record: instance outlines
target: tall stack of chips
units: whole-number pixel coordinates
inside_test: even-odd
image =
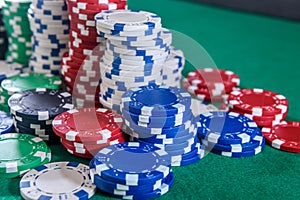
[[[2,10],[3,18],[8,37],[8,43],[9,41],[8,50],[6,53],[6,60],[19,63],[25,66],[28,66],[28,63],[31,56],[32,50],[31,38],[32,34],[30,27],[29,21],[27,17],[27,11],[31,3],[31,0],[16,1],[12,0],[4,0],[4,4]]]
[[[33,33],[33,53],[29,65],[31,70],[35,72],[42,73],[50,73],[58,75],[60,72],[60,66],[61,60],[63,53],[67,51],[68,47],[69,37],[69,22],[66,2],[63,0],[51,1],[47,1],[33,0],[28,11],[28,16],[30,23],[30,27]]]
[[[99,65],[99,61],[103,54],[105,47],[105,39],[101,37],[97,34],[94,16],[98,13],[104,10],[125,9],[127,8],[127,2],[123,0],[109,0],[99,4],[98,1],[92,1],[84,2],[77,0],[68,0],[67,3],[70,22],[70,37],[69,52],[65,54],[62,63],[61,72],[65,80],[68,91],[72,92],[73,98],[77,107],[97,107],[100,105],[98,96],[99,92],[99,80],[100,74]]]

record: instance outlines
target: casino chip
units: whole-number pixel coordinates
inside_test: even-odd
[[[10,108],[11,114],[13,115],[15,127],[18,132],[31,134],[36,135],[42,138],[46,141],[50,143],[56,143],[60,140],[52,131],[51,121],[58,115],[63,112],[67,111],[74,108],[71,95],[67,92],[63,92],[58,90],[54,90],[43,88],[39,88],[32,90],[27,90],[22,92],[16,93],[8,99],[8,104]]]
[[[51,153],[50,149],[43,140],[37,137],[26,134],[10,133],[0,135],[0,178],[13,178],[22,175],[29,170],[39,166],[46,163],[50,162],[51,158]]]
[[[60,78],[60,77],[49,74],[29,73],[22,73],[24,74],[20,74],[7,78],[1,82],[0,95],[1,103],[0,101],[0,106],[1,110],[6,112],[8,113],[10,112],[7,103],[9,97],[15,93],[20,92],[27,90],[38,88],[60,89],[61,84],[62,82]],[[19,65],[15,63],[7,63],[6,66],[10,66],[11,70],[14,68],[18,71],[17,72],[5,70],[6,76],[9,76],[20,72],[16,69],[18,69]],[[4,65],[2,69],[5,69]]]
[[[70,37],[69,50],[63,57],[61,64],[61,72],[66,83],[67,90],[72,93],[76,106],[80,108],[85,107],[100,107],[99,98],[99,93],[100,89],[99,82],[100,78],[99,61],[102,56],[105,49],[105,39],[97,34],[96,26],[94,18],[96,14],[106,10],[110,10],[127,9],[127,1],[121,0],[93,1],[89,1],[67,0],[68,14],[70,21],[70,31],[69,35]]]
[[[2,10],[2,3],[0,3],[0,60],[6,59],[5,58],[5,54],[7,50],[8,46],[8,42],[6,30],[3,19]]]
[[[93,183],[101,190],[114,196],[126,199],[149,199],[156,198],[163,195],[169,191],[173,184],[174,176],[170,166],[171,162],[171,159],[167,152],[151,144],[146,144],[134,142],[129,142],[109,146],[99,151],[90,163],[90,172]],[[128,165],[128,163],[137,163],[134,165]]]
[[[195,120],[191,110],[191,96],[181,89],[174,87],[152,85],[147,86],[143,86],[138,88],[134,88],[125,92],[122,98],[121,109],[125,122],[122,128],[133,140],[145,144],[153,145],[166,151],[171,157],[172,162],[171,163],[172,166],[182,166],[194,163],[204,157],[205,149],[200,143],[197,137],[197,129]]]
[[[8,38],[8,50],[6,53],[6,60],[9,61],[18,63],[27,66],[31,55],[31,48],[32,50],[31,40],[32,32],[31,34],[29,22],[27,16],[27,10],[31,4],[30,0],[17,1],[11,0],[4,0],[4,4],[2,8],[3,21],[4,23]]]
[[[239,90],[238,85],[239,87],[240,80],[238,76],[233,72],[229,71],[210,68],[204,68],[193,71],[189,72],[187,76],[183,81],[183,87],[194,97],[202,101],[209,102],[224,102],[227,98],[228,94],[235,90]]]
[[[11,116],[4,112],[0,111],[0,134],[9,133],[11,131],[13,124],[13,118]]]
[[[258,126],[265,127],[272,126],[276,125],[280,123],[284,120],[288,113],[288,101],[283,95],[273,92],[261,89],[245,89],[238,91],[234,91],[229,95],[227,104],[228,110],[242,114],[256,122]]]
[[[126,136],[122,133],[121,128],[123,121],[122,116],[119,115],[109,110],[102,108],[94,109],[96,108],[83,108],[79,109],[73,109],[62,113],[55,117],[52,123],[53,127],[53,131],[61,138],[62,145],[71,153],[81,157],[87,158],[91,158],[100,150],[108,146],[126,141]]]
[[[299,138],[300,123],[298,122],[287,122],[283,121],[281,123],[271,127],[263,127],[262,130],[263,135],[265,138],[268,144],[272,146],[272,147],[280,150],[289,152],[300,153],[300,136]]]
[[[49,73],[57,75],[60,74],[60,66],[63,53],[68,50],[69,34],[69,22],[66,3],[64,0],[52,1],[44,1],[35,0],[31,4],[27,14],[30,23],[30,27],[33,34],[33,52],[29,64],[30,68],[33,72],[44,73]],[[55,55],[52,54],[55,52]]]
[[[74,162],[55,162],[53,163],[45,164],[30,171],[24,175],[20,182],[20,190],[21,196],[25,199],[59,199],[63,198],[68,199],[88,199],[92,197],[96,192],[96,188],[94,184],[92,184],[89,174],[89,170],[88,166],[80,163]]]
[[[225,156],[232,157],[245,157],[257,155],[259,153],[264,149],[265,140],[260,130],[257,126],[255,122],[248,118],[242,115],[232,112],[216,111],[214,112],[209,112],[201,114],[197,125],[198,129],[198,136],[207,149],[214,153]]]

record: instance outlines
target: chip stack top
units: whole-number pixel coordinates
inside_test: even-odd
[[[31,3],[31,0],[16,1],[12,0],[4,0],[4,4],[2,8],[3,19],[8,36],[8,40],[9,44],[8,46],[8,50],[6,54],[6,59],[9,61],[16,62],[21,64],[27,66],[31,55],[31,47],[32,49],[31,41],[32,31],[31,33],[29,21],[27,17],[27,11]]]

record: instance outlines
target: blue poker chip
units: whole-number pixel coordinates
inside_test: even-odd
[[[105,148],[101,150],[95,155],[94,160],[94,164],[96,172],[103,178],[110,181],[130,186],[136,186],[154,183],[158,180],[162,179],[167,177],[170,172],[171,159],[169,155],[164,151],[157,147],[151,144],[145,144],[134,142],[128,142],[114,145]],[[133,165],[128,165],[128,163],[136,163]]]
[[[185,111],[190,109],[191,103],[191,96],[185,91],[179,88],[174,87],[160,86],[152,84],[154,85],[145,86],[129,90],[123,94],[122,101],[122,105],[124,108],[132,113],[152,116],[167,116],[176,114],[181,113]]]
[[[138,115],[134,113],[132,113],[125,109],[121,110],[123,116],[126,120],[139,126],[150,128],[160,128],[169,127],[180,126],[193,117],[192,111],[188,110],[187,110],[181,113],[172,115],[170,116],[164,116],[158,117],[154,116]]]
[[[184,166],[196,163],[197,162],[201,159],[201,156],[197,154],[197,155],[194,156],[190,158],[184,159],[180,161],[172,163],[172,166]]]
[[[260,133],[260,130],[255,122],[248,118],[235,112],[230,112],[217,111],[213,112],[210,112],[199,115],[199,120],[197,124],[198,130],[198,136],[203,139],[207,140],[209,142],[217,144],[226,144],[224,145],[233,144],[241,144],[250,142],[256,135]]]
[[[182,149],[175,149],[171,150],[170,148],[170,150],[166,150],[167,153],[172,157],[176,156],[180,156],[184,154],[186,154],[192,151],[197,145],[198,144],[200,143],[197,137],[195,137],[194,141],[195,142],[190,145]]]
[[[6,113],[2,111],[0,111],[0,134],[9,133],[11,130],[13,126],[13,120],[12,116],[11,116]]]

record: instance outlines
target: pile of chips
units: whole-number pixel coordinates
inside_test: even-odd
[[[4,69],[7,68],[6,75],[10,78],[7,78],[1,82],[0,95],[1,100],[0,105],[1,110],[6,112],[8,113],[10,112],[7,104],[9,97],[15,93],[27,90],[38,88],[42,88],[57,89],[55,90],[60,89],[62,83],[61,79],[57,76],[56,76],[49,74],[27,73],[19,74],[20,72],[21,71],[17,70],[20,66],[19,64],[13,63],[7,63],[6,61],[6,67],[3,66]],[[10,73],[14,76],[9,76],[9,68],[11,72]]]
[[[181,87],[182,71],[184,67],[185,63],[185,58],[183,52],[179,49],[177,49],[173,47],[170,48],[170,53],[163,67],[162,71],[163,79],[162,84],[167,86],[178,87],[178,88]]]
[[[198,137],[201,138],[201,142],[205,145],[207,149],[214,153],[224,156],[231,157],[245,157],[257,155],[258,153],[262,152],[265,144],[265,140],[262,135],[261,131],[254,121],[244,116],[234,112],[218,111],[220,112],[212,112],[204,113],[200,115],[199,120],[197,124],[198,130]]]
[[[96,188],[94,184],[93,185],[89,174],[89,170],[88,166],[80,163],[74,162],[56,162],[47,164],[41,166],[28,172],[27,174],[23,176],[20,182],[20,192],[21,196],[25,199],[62,199],[62,198],[71,200],[80,199],[82,200],[91,198],[96,192]]]
[[[121,143],[126,141],[125,135],[121,132],[121,127],[123,120],[121,116],[109,110],[101,108],[96,109],[94,108],[83,108],[79,109],[73,109],[62,113],[54,118],[53,123],[52,121],[54,133],[60,137],[62,145],[66,148],[68,152],[76,156],[86,158],[92,158],[101,149],[110,145]]]
[[[200,160],[204,156],[205,150],[198,140],[196,123],[194,117],[190,108],[191,104],[191,96],[181,89],[175,87],[159,86],[151,84],[151,85],[132,89],[125,92],[122,98],[121,108],[125,123],[124,128],[128,134],[135,138],[143,144],[151,144],[164,150],[170,155],[172,160],[171,165],[174,166],[182,166],[194,163]]]
[[[28,11],[28,18],[30,22],[30,27],[33,34],[33,48],[32,56],[29,63],[30,69],[35,72],[42,73],[49,73],[57,75],[60,73],[60,68],[61,60],[63,53],[67,51],[68,47],[69,37],[69,22],[66,2],[63,0],[49,1],[33,0]]]
[[[0,2],[0,60],[3,60],[5,57],[5,52],[6,54],[8,44],[6,31],[5,26],[3,20],[2,9],[2,5]]]
[[[169,155],[163,150],[151,144],[146,144],[133,142],[129,142],[110,146],[99,151],[90,163],[90,173],[93,183],[101,190],[116,197],[127,199],[153,199],[162,196],[170,190],[174,181],[174,175],[171,169],[170,164],[171,160]]]
[[[6,60],[19,63],[25,66],[28,66],[28,63],[31,56],[32,50],[31,52],[32,47],[31,40],[32,33],[30,29],[30,25],[27,16],[27,11],[31,3],[31,0],[16,1],[14,0],[4,0],[4,4],[2,8],[3,19],[7,33],[8,37],[8,50],[6,53]]]
[[[99,107],[100,105],[98,96],[99,92],[99,80],[100,78],[99,61],[103,54],[105,47],[105,38],[101,37],[97,34],[94,16],[98,13],[105,10],[123,9],[127,9],[127,2],[123,0],[110,0],[102,2],[103,1],[89,1],[85,2],[76,0],[68,0],[67,3],[70,22],[70,35],[69,52],[64,55],[62,62],[61,72],[65,80],[68,91],[72,92],[74,101],[77,107]]]
[[[47,163],[51,161],[51,150],[41,138],[26,134],[14,133],[8,133],[6,134],[0,134],[0,178],[12,178],[17,177],[24,174],[29,170],[35,168],[39,166]]]
[[[71,95],[69,93],[51,89],[41,88],[36,88],[38,89],[28,90],[14,94],[9,98],[8,103],[11,113],[14,118],[14,124],[17,132],[30,134],[35,135],[50,143],[59,143],[59,138],[52,132],[52,121],[55,117],[61,113],[74,108]]]
[[[100,13],[95,16],[97,31],[100,36],[107,38],[106,45],[106,49],[100,63],[101,80],[99,98],[101,105],[119,112],[122,94],[129,89],[153,83],[162,84],[162,76],[161,74],[162,68],[168,56],[170,47],[172,40],[172,34],[168,29],[162,29],[161,18],[155,14],[143,11],[119,10],[114,11],[109,11]]]
[[[211,68],[205,68],[189,72],[187,76],[183,81],[183,87],[194,97],[202,101],[209,102],[224,102],[227,98],[228,94],[229,94],[233,91],[237,90],[240,83],[240,79],[238,75],[230,71],[222,70]]]

